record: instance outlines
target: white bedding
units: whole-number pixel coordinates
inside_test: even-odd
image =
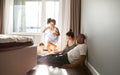
[[[32,37],[27,36],[23,36],[13,35],[5,35],[1,34],[0,37],[0,43],[4,43],[17,42],[21,43],[20,42],[22,43],[25,42],[33,42],[33,41]]]

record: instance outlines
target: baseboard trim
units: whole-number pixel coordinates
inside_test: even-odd
[[[88,62],[88,67],[90,71],[91,71],[93,75],[100,75],[96,69]]]

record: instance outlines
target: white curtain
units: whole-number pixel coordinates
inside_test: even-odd
[[[46,0],[42,0],[42,10],[41,19],[42,17],[41,22],[42,25],[46,25]]]
[[[14,10],[13,15],[14,13],[13,18],[14,18],[13,21],[14,19],[13,28],[14,32],[18,32],[22,31],[25,32],[26,31],[25,27],[26,29],[25,23],[25,19],[26,21],[25,16],[25,0],[15,0],[17,1],[14,0],[14,8],[13,6]]]
[[[4,13],[4,33],[7,34],[11,33],[13,29],[13,0],[5,0],[5,4]]]
[[[59,23],[58,21],[59,26],[60,36],[58,43],[58,50],[62,50],[61,49],[64,45],[65,43],[66,45],[66,34],[70,29],[70,0],[60,0],[59,13],[59,21],[58,19]]]
[[[14,31],[13,30],[17,32],[18,31],[25,31],[25,0],[17,0],[17,4],[16,6],[14,6],[14,0],[5,0],[5,6],[4,13],[5,11],[4,16],[4,33],[6,34],[10,34]],[[20,7],[16,9],[20,10],[16,13],[17,14],[18,17],[17,18],[16,17],[15,19],[13,14],[16,14],[13,12],[15,10],[12,8],[17,7],[17,5],[20,5],[18,6]],[[13,19],[14,21],[16,19],[16,22],[13,23]]]

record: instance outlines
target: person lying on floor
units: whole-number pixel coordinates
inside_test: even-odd
[[[66,43],[64,47],[63,47],[61,51],[55,52],[57,53],[46,55],[50,57],[50,56],[55,57],[53,56],[64,54],[75,47],[76,45],[74,37],[74,34],[70,28],[70,32],[69,30],[66,34],[67,45]],[[41,63],[41,57],[43,58],[45,56],[42,56],[39,54],[37,56],[37,61],[38,65],[40,61]],[[38,52],[39,52],[39,51],[38,50]]]
[[[45,56],[40,59],[42,60],[38,62],[40,62],[40,64],[45,64],[53,66],[60,67],[62,66],[64,68],[74,68],[78,66],[79,65],[83,64],[85,60],[86,56],[87,46],[84,42],[85,38],[86,39],[84,34],[79,34],[77,38],[77,43],[78,45],[72,49],[70,51],[60,55],[50,56]]]
[[[79,34],[77,37],[77,46],[73,49],[67,53],[67,58],[65,59],[69,62],[67,63],[65,63],[61,66],[64,68],[75,68],[80,66],[81,64],[81,66],[84,65],[86,57],[87,51],[87,45],[85,44],[85,40],[86,38],[84,34]]]

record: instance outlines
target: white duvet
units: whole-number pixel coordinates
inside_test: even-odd
[[[32,37],[27,36],[23,36],[13,35],[5,35],[1,34],[0,37],[0,43],[4,43],[17,42],[33,42],[33,41]]]

